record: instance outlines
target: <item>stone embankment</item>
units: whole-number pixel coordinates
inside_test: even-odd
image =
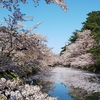
[[[41,91],[41,87],[39,86],[35,86],[27,84],[24,85],[22,81],[18,78],[16,79],[18,80],[6,80],[5,78],[1,78],[0,81],[0,100],[57,100],[57,98],[54,98],[47,95],[49,94],[43,93]]]

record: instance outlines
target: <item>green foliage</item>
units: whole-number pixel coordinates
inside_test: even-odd
[[[100,72],[100,44],[96,46],[95,47],[90,49],[91,50],[87,50],[87,53],[92,53],[93,57],[95,61],[95,67],[98,72]]]
[[[71,43],[75,43],[75,42],[78,37],[77,32],[81,32],[78,30],[74,30],[76,31],[72,33],[74,34],[69,38],[69,42]]]
[[[92,53],[93,55],[93,57],[95,61],[96,65],[98,65],[99,67],[100,63],[100,44],[96,46],[95,47],[90,49],[91,50],[86,51],[89,53]]]
[[[20,69],[20,71],[21,72],[17,72],[19,77],[21,78],[24,77],[29,77],[30,75],[34,75],[35,74],[40,70],[39,67],[35,66],[24,66],[24,67]],[[19,71],[19,70],[18,70],[18,71]]]
[[[100,98],[100,93],[92,93],[91,95],[87,96],[85,100],[99,100]]]
[[[0,72],[0,78],[4,77],[4,73],[2,72]]]
[[[90,66],[86,66],[82,69],[87,70],[93,72],[95,72],[96,68],[94,65],[88,65]]]
[[[60,53],[60,55],[62,55],[64,51],[65,53],[66,49],[66,46],[68,45],[65,45],[65,46],[60,49],[62,49]]]
[[[19,76],[14,72],[6,70],[2,70],[0,73],[0,78],[5,77],[6,79],[10,79],[17,78]]]
[[[98,55],[100,52],[100,44],[94,47],[89,50],[86,51],[89,53],[90,53]]]
[[[96,41],[98,44],[100,41],[100,31],[96,32],[97,33],[93,32],[92,35],[93,33],[93,37]]]
[[[32,67],[32,74],[36,74],[39,70],[39,68],[37,67]]]
[[[81,24],[83,24],[82,30],[88,30],[86,29],[91,30],[92,34],[94,38],[97,42],[100,40],[100,11],[93,11],[87,14],[89,16],[85,19],[87,20]]]
[[[72,33],[73,35],[69,38],[68,42],[69,40],[69,43],[63,47],[60,49],[62,49],[60,53],[60,55],[62,55],[64,51],[65,53],[66,49],[66,46],[72,44],[70,43],[75,43],[75,42],[78,37],[77,32],[81,32],[78,30],[74,30],[76,31]]]
[[[0,100],[6,100],[5,96],[1,95],[0,96]]]
[[[100,30],[100,11],[93,11],[87,14],[89,16],[85,19],[87,20],[81,24],[83,24],[83,29],[82,27],[83,30],[88,29],[92,31],[96,31],[95,32]]]
[[[82,30],[88,30],[86,29],[91,30],[92,34],[92,36],[96,41],[97,42],[96,46],[87,51],[88,53],[92,53],[93,57],[95,61],[95,66],[93,67],[94,66],[90,67],[92,66],[88,67],[88,71],[89,70],[97,69],[95,70],[100,71],[100,66],[99,68],[100,64],[100,43],[99,45],[100,41],[100,11],[93,11],[87,14],[88,17],[87,17],[85,22],[81,23],[83,24]]]

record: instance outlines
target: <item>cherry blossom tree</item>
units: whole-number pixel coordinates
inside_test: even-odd
[[[11,10],[11,7],[15,1],[16,5],[17,4],[20,2],[23,2],[24,4],[28,4],[26,3],[30,1],[27,0],[0,0],[1,6],[1,8],[6,8],[10,10]],[[61,6],[62,9],[66,11],[67,9],[66,2],[63,1],[65,0],[46,0],[44,1],[48,4],[52,3],[56,3],[57,5]],[[35,6],[38,6],[39,5],[39,1],[41,0],[32,0],[35,4]]]
[[[13,71],[22,76],[25,75],[27,76],[29,74],[35,73],[35,72],[38,68],[39,70],[43,68],[43,67],[47,67],[49,65],[53,65],[55,60],[57,60],[57,55],[53,54],[50,48],[46,45],[47,39],[46,37],[40,34],[34,33],[34,29],[38,27],[41,23],[41,22],[38,23],[31,28],[29,29],[24,29],[23,21],[29,21],[33,19],[33,17],[31,16],[26,16],[26,14],[23,14],[21,11],[20,7],[19,6],[21,1],[23,4],[27,4],[28,0],[0,0],[0,8],[4,8],[8,9],[8,10],[11,14],[8,15],[8,18],[4,17],[4,21],[6,22],[6,26],[3,26],[3,24],[0,28],[0,70],[4,71],[9,70],[9,71]],[[66,5],[66,3],[62,0],[46,0],[44,1],[48,4],[52,3],[56,3],[56,4],[60,5],[63,10],[67,10]],[[34,0],[32,1],[36,4],[34,5],[37,6],[39,5],[39,0]]]
[[[84,68],[82,67],[90,65],[94,64],[94,61],[92,55],[93,54],[87,53],[87,50],[91,49],[89,48],[93,48],[93,47],[96,43],[94,39],[93,39],[91,35],[91,31],[89,30],[85,30],[82,32],[77,32],[78,37],[75,42],[75,43],[70,44],[66,46],[66,51],[64,51],[62,55],[60,57],[61,61],[60,59],[60,64],[61,62],[63,66],[64,65],[72,67],[77,67]]]
[[[23,32],[22,30],[19,34],[17,31],[14,31],[14,34],[12,36],[12,45],[11,47],[10,34],[8,33],[13,32],[6,27],[1,27],[0,30],[0,49],[1,47],[0,56],[0,63],[1,61],[0,65],[2,70],[12,70],[16,72],[21,75],[26,74],[30,74],[34,73],[35,69],[42,69],[48,66],[49,64],[52,64],[52,62],[50,63],[51,59],[53,60],[54,55],[51,51],[51,49],[47,47],[46,43],[47,41],[46,37],[42,35],[37,33],[33,33],[28,30]]]

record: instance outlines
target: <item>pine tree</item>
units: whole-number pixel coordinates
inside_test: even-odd
[[[89,16],[85,19],[87,20],[81,24],[83,24],[82,30],[88,30],[86,29],[91,30],[92,34],[92,36],[96,41],[97,44],[92,48],[91,49],[86,52],[88,52],[93,54],[93,57],[95,61],[95,65],[96,71],[100,71],[100,11],[93,11],[87,14]]]

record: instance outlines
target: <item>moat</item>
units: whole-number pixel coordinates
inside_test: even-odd
[[[58,97],[58,100],[99,100],[100,98],[100,75],[92,73],[86,72],[88,71],[84,71],[77,69],[68,68],[60,67],[54,67],[56,68],[51,68],[51,69],[41,73],[39,73],[36,75],[32,77],[29,78],[32,79],[34,84],[37,84],[42,86],[42,91],[47,93],[51,96],[54,97]]]

